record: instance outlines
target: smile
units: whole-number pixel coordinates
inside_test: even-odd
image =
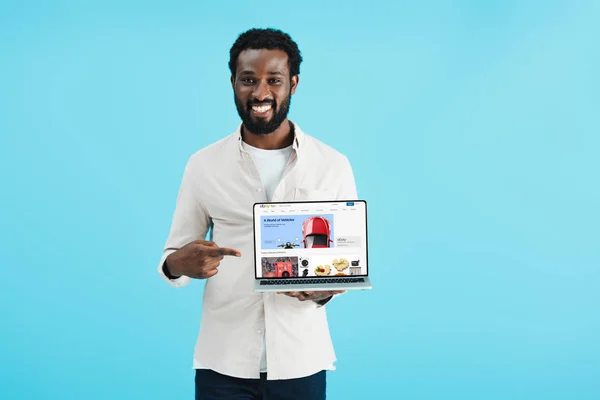
[[[266,105],[256,106],[258,105],[252,106],[252,110],[257,113],[265,113],[271,110],[272,108],[273,107],[269,104],[270,105]]]

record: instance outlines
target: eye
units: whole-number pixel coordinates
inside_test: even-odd
[[[275,78],[271,79],[269,81],[270,84],[277,85],[281,84],[281,79]]]
[[[242,78],[241,81],[243,84],[252,84],[254,83],[254,79],[250,78]]]

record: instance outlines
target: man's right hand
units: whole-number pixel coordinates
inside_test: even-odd
[[[206,279],[218,274],[217,268],[225,256],[231,256],[240,257],[241,253],[237,250],[228,248],[222,248],[217,246],[214,242],[199,240],[188,244],[168,256],[166,260],[167,268],[171,275],[178,276],[184,275],[196,279]]]

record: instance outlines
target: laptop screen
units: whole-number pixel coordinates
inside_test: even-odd
[[[256,278],[260,279],[321,278],[326,277],[367,276],[367,218],[365,201],[344,202],[308,202],[268,203],[254,204],[254,225]]]

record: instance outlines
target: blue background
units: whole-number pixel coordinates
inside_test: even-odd
[[[375,1],[362,2],[332,1],[271,2],[129,1],[2,1],[0,8],[0,76],[1,266],[0,394],[6,399],[188,399],[193,397],[192,353],[200,315],[201,281],[178,291],[163,283],[155,270],[167,235],[183,168],[189,154],[233,131],[238,123],[227,70],[228,51],[237,34],[252,26],[275,26],[290,32],[298,42],[305,58],[290,115],[304,130],[345,153],[353,163],[360,196],[369,201],[370,257],[374,290],[344,295],[327,307],[339,361],[337,371],[329,376],[329,398],[486,399],[598,399],[600,391],[599,151],[600,69],[599,1]]]
[[[302,225],[305,220],[315,215],[321,216],[327,219],[330,224],[330,237],[333,241],[335,237],[334,229],[335,223],[333,214],[311,214],[309,215],[278,215],[261,217],[261,227],[262,249],[276,249],[280,250],[283,249],[277,246],[280,244],[284,244],[287,242],[295,243],[301,245],[296,248],[304,248],[302,230]],[[275,221],[265,222],[265,220],[280,219],[295,219],[292,221]],[[335,241],[330,243],[330,247],[335,247]],[[282,240],[279,243],[277,239]],[[266,228],[265,223],[268,225]]]

